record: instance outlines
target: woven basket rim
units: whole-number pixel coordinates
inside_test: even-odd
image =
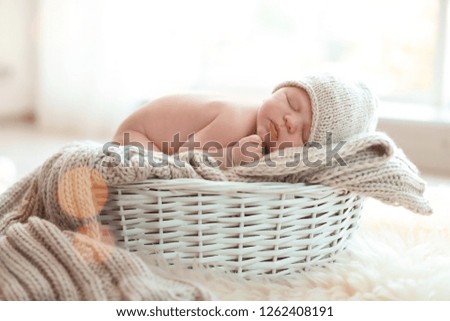
[[[212,188],[226,189],[230,191],[243,190],[248,191],[257,189],[257,193],[289,193],[294,191],[311,192],[311,193],[318,192],[322,193],[325,192],[341,194],[354,193],[343,187],[335,187],[319,184],[308,184],[301,182],[297,183],[283,182],[250,182],[228,181],[216,181],[199,178],[189,178],[163,179],[154,178],[123,184],[112,184],[111,187],[116,188],[120,188],[131,189],[135,187],[138,188],[155,186],[156,187],[160,186],[171,187],[179,189],[192,188],[200,189],[206,192]]]

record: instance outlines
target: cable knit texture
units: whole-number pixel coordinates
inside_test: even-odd
[[[284,155],[269,155],[255,167],[250,165],[233,168],[228,173],[229,179],[249,182],[262,181],[273,181],[294,183],[299,182],[325,185],[344,188],[363,196],[374,198],[391,205],[402,206],[416,213],[427,215],[433,213],[428,201],[423,196],[426,184],[421,178],[416,167],[395,144],[388,136],[382,133],[356,135],[345,143],[334,144],[325,148],[303,147],[284,150]]]
[[[209,298],[208,293],[188,283],[155,275],[138,257],[125,251],[105,244],[80,233],[63,231],[48,221],[35,217],[31,217],[26,224],[17,223],[10,226],[0,238],[0,300],[199,300]]]
[[[67,300],[138,300],[209,299],[209,294],[198,286],[175,280],[165,279],[154,275],[139,257],[114,246],[114,241],[108,233],[108,228],[98,223],[98,216],[108,198],[108,187],[150,179],[199,178],[220,181],[229,180],[247,182],[251,181],[302,182],[342,187],[364,196],[373,197],[390,204],[403,206],[417,213],[428,214],[432,211],[423,194],[425,186],[415,167],[387,136],[381,133],[358,135],[342,145],[331,145],[337,151],[331,159],[329,148],[315,148],[303,147],[286,149],[283,155],[267,155],[263,161],[223,171],[213,165],[216,160],[201,152],[189,152],[179,155],[179,160],[156,152],[150,161],[142,150],[132,147],[111,146],[105,154],[103,145],[87,142],[70,144],[51,157],[41,166],[0,195],[0,299]],[[164,157],[167,165],[161,166]]]
[[[312,110],[312,121],[310,137],[308,141],[323,144],[327,144],[327,133],[332,133],[332,143],[337,143],[348,139],[361,133],[374,132],[377,121],[376,113],[378,101],[369,88],[363,82],[354,82],[329,74],[318,74],[304,77],[298,80],[284,82],[275,87],[274,92],[283,87],[298,87],[304,89],[310,97]]]

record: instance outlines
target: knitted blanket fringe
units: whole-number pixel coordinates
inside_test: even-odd
[[[62,231],[52,223],[37,217],[30,217],[27,223],[23,224],[19,223],[12,224],[0,238],[0,300],[145,300],[200,300],[211,299],[211,294],[199,287],[189,283],[156,275],[136,256],[126,251],[106,244],[79,233],[68,231]]]
[[[302,182],[310,184],[319,184],[347,189],[362,196],[371,197],[390,205],[402,206],[418,214],[428,215],[433,212],[428,201],[423,195],[427,184],[420,178],[418,169],[385,133],[376,132],[376,133],[357,136],[341,145],[337,144],[326,148],[309,148],[306,153],[304,148],[286,149],[284,155],[272,157],[270,161],[260,162],[257,167],[245,166],[233,168],[228,175],[229,179],[249,182],[254,181]],[[335,159],[329,156],[336,154]],[[339,151],[333,153],[334,148]]]
[[[252,182],[263,181],[286,182],[301,182],[341,187],[365,196],[373,197],[389,204],[400,205],[420,214],[430,214],[432,210],[423,195],[425,185],[416,168],[384,133],[374,133],[356,137],[341,146],[330,146],[339,150],[333,159],[329,160],[330,148],[298,148],[286,149],[283,155],[268,155],[260,162],[224,170],[213,166],[215,159],[206,154],[198,151],[179,154],[179,159],[156,153],[150,157],[135,147],[110,146],[107,150],[98,143],[86,142],[69,144],[51,157],[41,166],[0,195],[0,299],[7,300],[33,299],[38,300],[136,300],[191,300],[210,299],[210,294],[199,286],[155,276],[137,255],[118,249],[104,227],[98,223],[97,217],[108,198],[108,187],[150,179],[201,178],[212,180]]]

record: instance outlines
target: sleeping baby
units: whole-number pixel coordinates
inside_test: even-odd
[[[123,145],[135,145],[148,150],[161,152],[170,155],[194,149],[205,151],[217,160],[222,169],[258,160],[265,154],[272,153],[291,147],[298,147],[310,143],[325,145],[345,140],[354,135],[375,130],[376,123],[375,111],[377,106],[377,101],[369,89],[362,83],[349,82],[329,74],[320,74],[305,77],[299,80],[284,82],[275,87],[271,95],[262,102],[245,102],[200,95],[173,95],[160,98],[148,103],[129,116],[119,127],[113,139],[115,143]]]

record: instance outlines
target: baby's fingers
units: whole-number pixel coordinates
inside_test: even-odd
[[[245,137],[243,141],[245,142],[249,142],[257,144],[262,144],[262,140],[261,137],[255,134]]]
[[[245,141],[240,147],[239,145],[241,155],[241,159],[245,162],[252,162],[257,160],[261,158],[263,154],[263,148],[262,143],[260,140],[259,142],[255,141]]]

